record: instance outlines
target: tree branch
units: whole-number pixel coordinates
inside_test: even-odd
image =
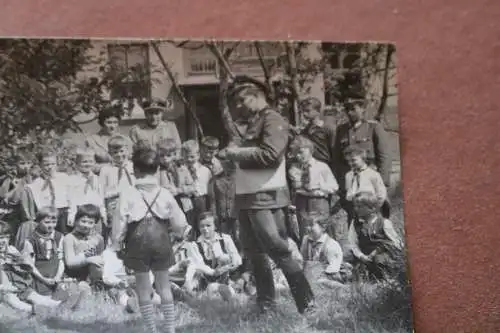
[[[375,118],[378,121],[380,121],[382,117],[385,110],[385,108],[388,96],[388,92],[389,70],[390,72],[389,67],[393,53],[395,52],[394,47],[391,46],[393,45],[387,45],[386,55],[385,60],[385,70],[383,80],[382,96],[381,97],[380,102]]]
[[[269,93],[269,97],[273,102],[274,103],[276,98],[275,94],[274,87],[271,81],[271,76],[269,68],[266,65],[263,56],[263,54],[260,42],[256,41],[254,43],[256,49],[260,64],[264,73],[265,80],[268,88]]]
[[[297,66],[295,54],[292,43],[290,41],[286,41],[285,44],[286,50],[289,66],[289,75],[291,79],[292,85],[292,103],[294,114],[294,125],[299,125],[298,101],[299,93],[299,87],[297,77]]]
[[[171,69],[165,60],[158,47],[157,43],[150,41],[153,48],[169,77],[172,83],[174,88],[181,99],[186,108],[190,113],[194,120],[201,137],[204,137],[204,133],[199,119],[184,95],[176,80],[174,75]]]
[[[225,71],[227,75],[230,80],[233,80],[235,76],[230,67],[227,61],[227,60],[219,49],[215,44],[214,42],[206,42],[206,44],[209,49],[216,57],[219,62],[219,63]]]

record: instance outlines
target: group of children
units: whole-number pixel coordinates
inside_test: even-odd
[[[132,155],[127,138],[117,134],[108,141],[108,152],[114,161],[96,168],[95,152],[88,148],[78,149],[75,155],[76,172],[70,175],[58,171],[57,155],[51,150],[44,150],[36,157],[42,174],[32,176],[30,155],[20,150],[15,156],[16,173],[4,177],[0,185],[4,215],[0,227],[0,299],[11,306],[23,310],[33,310],[33,303],[51,307],[66,305],[73,309],[89,287],[107,290],[111,297],[132,312],[140,310],[150,331],[154,332],[153,305],[159,304],[168,328],[173,331],[173,297],[179,295],[192,297],[203,292],[218,294],[225,300],[231,300],[237,290],[253,295],[251,274],[239,243],[237,209],[235,203],[234,164],[217,158],[219,140],[207,136],[199,143],[194,140],[185,141],[180,148],[174,139],[164,139],[153,148],[138,143]],[[339,186],[329,166],[313,157],[315,144],[301,135],[290,146],[289,177],[293,200],[288,221],[292,221],[295,209],[298,228],[290,228],[289,239],[290,249],[306,269],[315,263],[320,265],[318,281],[325,285],[344,283],[351,279],[353,269],[361,267],[375,278],[382,279],[391,271],[395,256],[401,248],[401,242],[390,221],[380,215],[380,210],[387,197],[387,191],[379,174],[365,164],[363,150],[352,146],[344,152],[351,169],[345,177],[346,200],[351,203],[349,215],[357,218],[347,221],[348,231],[339,227],[340,223],[331,217],[333,202]],[[57,292],[67,279],[78,282],[76,296],[61,295]],[[133,274],[135,289],[130,289],[127,277]],[[276,283],[286,284],[280,277],[276,273]],[[124,264],[120,269],[108,266]],[[342,238],[350,242],[339,243]]]

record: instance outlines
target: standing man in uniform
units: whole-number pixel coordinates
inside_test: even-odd
[[[335,147],[334,151],[335,165],[334,164],[335,175],[339,182],[342,193],[345,192],[345,174],[349,171],[349,167],[344,157],[344,150],[350,146],[357,146],[365,150],[367,159],[367,164],[379,172],[387,189],[390,187],[390,176],[392,164],[389,145],[386,131],[378,121],[365,119],[365,101],[362,93],[356,93],[346,102],[344,111],[346,112],[349,121],[341,125],[337,129]],[[382,208],[382,213],[386,219],[390,216],[390,211],[389,204],[387,201]]]
[[[285,210],[291,202],[286,177],[285,157],[289,136],[289,126],[287,121],[275,110],[270,107],[266,100],[266,88],[264,84],[247,76],[236,77],[229,91],[229,96],[235,100],[237,106],[248,121],[248,126],[239,146],[231,146],[221,151],[218,157],[236,162],[238,166],[235,174],[236,190],[236,203],[239,210],[240,234],[243,247],[250,260],[255,278],[257,291],[257,301],[260,311],[265,312],[275,306],[275,288],[272,271],[267,256],[268,254],[282,270],[287,280],[299,313],[303,313],[312,308],[314,297],[312,291],[299,263],[293,259],[287,238],[285,219]]]

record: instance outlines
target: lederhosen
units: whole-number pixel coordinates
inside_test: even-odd
[[[42,239],[42,237],[38,236],[36,232],[28,239],[33,247],[35,263],[35,266],[44,277],[50,278],[54,278],[58,271],[60,259],[57,252],[63,235],[56,231],[53,239],[51,239],[52,245],[51,253],[47,255]],[[33,280],[33,287],[40,295],[51,295],[54,289],[35,278]]]
[[[216,282],[222,284],[229,284],[229,276],[230,278],[229,271],[219,276],[203,276],[200,282],[200,289],[203,290],[207,288],[208,284]],[[217,263],[214,259],[210,259],[210,260],[206,258],[206,254],[203,249],[201,242],[196,242],[199,251],[206,265],[214,269],[217,267]],[[222,234],[219,233],[220,238],[219,240],[219,244],[221,248],[223,254],[227,254],[225,243],[223,239]]]
[[[143,200],[147,207],[146,215],[140,220],[129,223],[126,234],[125,243],[124,263],[130,269],[138,271],[134,262],[140,261],[145,267],[149,267],[149,271],[156,261],[162,261],[168,267],[172,266],[175,262],[175,260],[169,235],[169,221],[159,217],[153,212],[152,207],[158,199],[162,189],[160,188],[157,194],[151,203],[148,203],[146,199],[141,195]]]

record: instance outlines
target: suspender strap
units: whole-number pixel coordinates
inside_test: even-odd
[[[156,202],[160,194],[161,190],[161,188],[160,188],[157,193],[152,202],[150,203],[147,201],[142,192],[141,191],[141,196],[143,200],[146,205],[148,210],[146,214],[149,213],[154,217],[156,218],[160,218],[153,212],[152,207]]]
[[[205,264],[209,266],[211,266],[211,262],[207,260],[205,253],[203,249],[203,247],[201,243],[202,242],[196,242],[198,249],[202,257]]]
[[[227,253],[224,240],[221,233],[219,233],[220,238],[219,240],[219,244],[223,253],[226,254],[227,254]]]

